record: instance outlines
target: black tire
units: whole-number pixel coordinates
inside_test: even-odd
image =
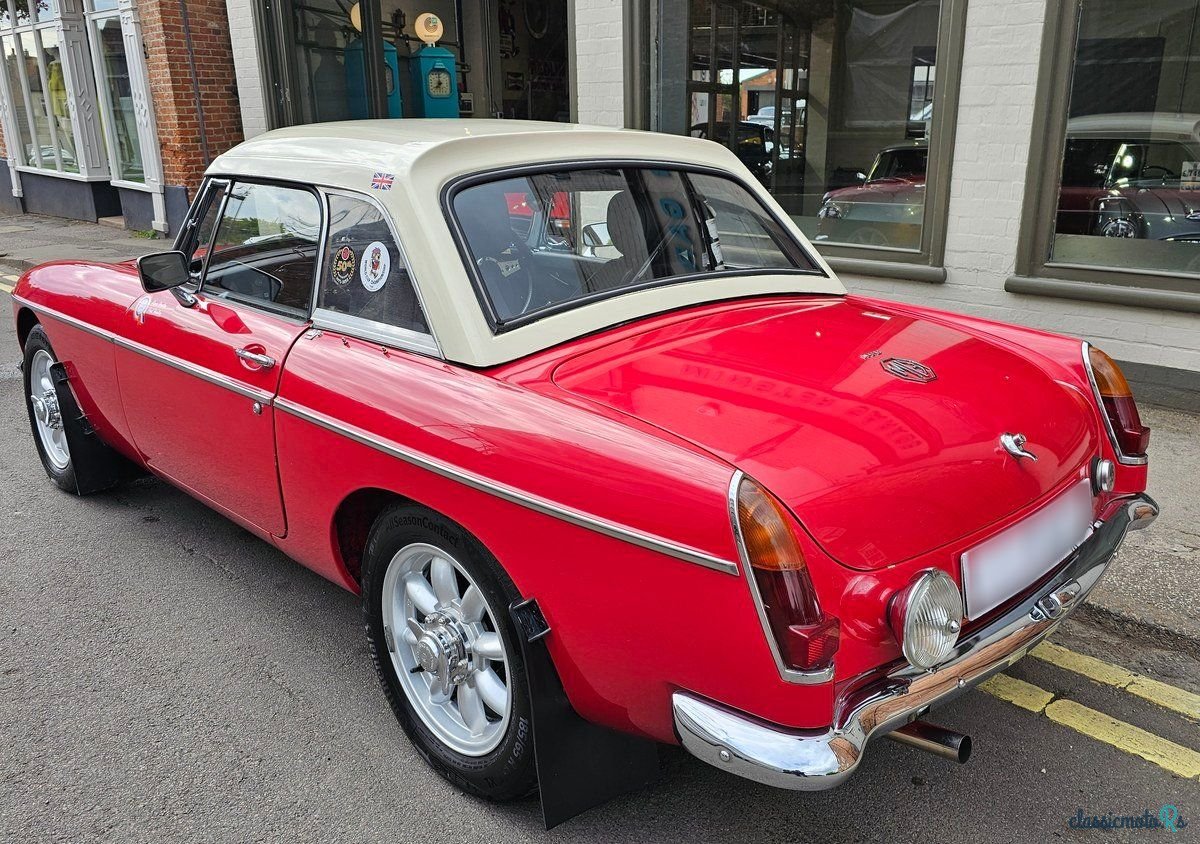
[[[508,615],[508,606],[521,598],[515,586],[492,555],[462,527],[439,514],[421,506],[403,503],[391,506],[378,517],[370,531],[363,557],[363,615],[372,658],[387,700],[408,737],[425,761],[448,781],[470,794],[494,801],[514,800],[530,795],[537,787],[528,685],[520,647]],[[475,757],[460,754],[443,743],[422,721],[397,678],[384,631],[382,609],[383,585],[388,566],[399,550],[413,543],[424,543],[444,549],[465,567],[484,595],[503,641],[508,661],[508,686],[512,701],[511,715],[505,735],[495,749],[483,756]]]
[[[40,435],[32,398],[33,391],[31,383],[31,364],[38,351],[45,351],[56,363],[58,359],[41,325],[36,325],[30,332],[25,342],[23,365],[23,386],[31,430],[41,463],[52,482],[61,489],[74,494],[78,492],[74,455],[70,455],[65,467],[59,468],[49,457]]]

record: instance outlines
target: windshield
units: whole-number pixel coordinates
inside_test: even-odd
[[[641,288],[726,274],[766,271],[820,273],[813,262],[749,191],[728,177],[666,168],[627,167],[621,168],[562,169],[471,185],[455,192],[451,205],[496,326]]]
[[[886,150],[880,153],[866,181],[871,182],[886,179],[895,179],[916,180],[925,178],[928,150],[922,147]]]

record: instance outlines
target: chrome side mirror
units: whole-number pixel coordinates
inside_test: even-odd
[[[169,251],[144,256],[138,259],[137,266],[142,287],[148,293],[152,293],[170,290],[185,307],[193,307],[196,303],[195,297],[180,288],[184,284],[192,280],[188,267],[187,257],[182,251]]]

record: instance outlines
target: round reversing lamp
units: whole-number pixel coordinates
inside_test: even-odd
[[[889,610],[890,624],[906,659],[917,668],[930,669],[945,661],[953,652],[961,629],[964,613],[961,595],[956,583],[943,571],[931,569],[920,573],[903,589],[893,597]]]

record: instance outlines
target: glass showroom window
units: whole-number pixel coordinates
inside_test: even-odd
[[[1053,164],[1053,191],[1040,197],[1042,229],[1038,251],[1048,266],[1200,275],[1200,0],[1084,0],[1078,3],[1075,37],[1068,39],[1070,73],[1052,76],[1069,80],[1054,118],[1061,121],[1047,152]]]
[[[144,86],[140,86],[139,66],[131,66],[126,49],[125,34],[115,0],[92,0],[88,17],[88,33],[91,44],[110,165],[113,180],[139,184],[146,183],[146,167],[143,161],[142,141],[139,132],[137,98],[144,97]]]
[[[0,17],[0,52],[4,65],[3,77],[0,81],[0,95],[7,103],[8,127],[16,139],[15,149],[10,150],[20,165],[44,170],[78,174],[80,168],[77,142],[68,100],[68,72],[64,65],[55,6],[47,0],[15,0]]]
[[[944,217],[944,201],[933,202],[935,181],[945,184],[950,155],[938,146],[938,136],[952,126],[952,115],[936,114],[934,105],[953,101],[935,97],[935,86],[955,84],[957,73],[939,73],[938,60],[957,21],[956,0],[783,0],[771,4],[736,0],[661,0],[657,26],[657,84],[651,92],[651,113],[658,115],[656,129],[710,139],[730,148],[794,218],[800,226],[827,254],[909,261],[937,261],[931,219]]]

